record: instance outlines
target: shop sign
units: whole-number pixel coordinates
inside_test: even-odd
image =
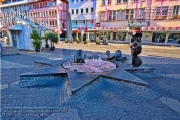
[[[136,28],[132,29],[134,32],[139,33],[141,31],[140,28]]]
[[[176,26],[178,27],[163,27],[157,26],[159,27],[142,27],[141,30],[150,30],[148,31],[155,30],[163,30],[161,31],[166,30],[180,30],[180,27]]]
[[[100,23],[96,23],[95,26],[96,27],[100,27]]]
[[[78,27],[78,30],[88,30],[88,28],[86,27]]]
[[[180,27],[176,26],[178,27],[173,28],[176,30],[180,30]]]
[[[128,30],[128,27],[94,27],[94,29],[99,30]]]
[[[165,30],[165,27],[162,27],[162,30]]]
[[[173,27],[168,27],[168,30],[173,30]]]

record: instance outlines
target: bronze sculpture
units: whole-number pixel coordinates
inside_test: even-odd
[[[135,43],[134,41],[130,47],[131,48],[132,62],[131,64],[133,65],[131,66],[138,67],[142,64],[142,59],[139,57],[138,56],[141,52],[142,51],[142,47],[141,44],[135,41]]]
[[[86,56],[82,50],[80,48],[78,51],[77,49],[76,55],[74,57],[74,63],[85,63],[85,60]]]
[[[110,51],[108,49],[106,52],[107,57],[108,55],[107,59],[110,60],[123,61],[128,60],[126,59],[128,58],[124,57],[121,56],[122,52],[120,50],[116,50],[115,55],[111,56],[110,55]]]

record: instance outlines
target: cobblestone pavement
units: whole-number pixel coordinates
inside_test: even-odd
[[[21,74],[48,67],[33,64],[35,60],[66,60],[70,59],[72,60],[76,50],[80,48],[86,51],[87,54],[92,55],[96,53],[102,54],[107,50],[114,52],[118,49],[122,50],[123,56],[127,57],[130,64],[130,50],[128,45],[124,44],[97,45],[91,44],[86,45],[80,44],[80,45],[72,43],[70,53],[67,49],[69,44],[63,43],[59,43],[56,50],[53,52],[44,50],[40,53],[21,51],[19,55],[2,56],[1,61],[1,104],[2,120],[10,119],[25,120],[45,119],[46,118],[51,119],[50,114],[58,111],[53,109],[72,108],[75,112],[77,108],[78,116],[83,120],[88,119],[97,120],[102,119],[104,120],[133,119],[137,120],[142,119],[156,120],[157,119],[166,119],[179,120],[180,114],[172,108],[163,103],[158,99],[161,97],[169,98],[180,101],[180,92],[179,88],[180,84],[180,47],[169,47],[147,46],[143,46],[143,51],[141,55],[144,67],[154,67],[157,73],[132,73],[132,74],[148,83],[149,87],[148,88],[135,86],[119,82],[115,82],[110,79],[101,78],[76,93],[69,98],[62,87],[58,86],[37,87],[21,88],[15,85],[20,79],[20,74]],[[19,115],[10,116],[6,115],[8,107],[15,110],[17,106],[19,109],[26,108],[39,109],[41,110],[34,112],[32,116],[30,114],[25,115],[26,112],[20,112]],[[41,109],[47,109],[51,111],[48,112]],[[62,119],[69,119],[69,116]],[[65,83],[68,87],[67,79]],[[70,115],[70,116],[76,113],[76,112]]]

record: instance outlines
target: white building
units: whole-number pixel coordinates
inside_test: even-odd
[[[69,3],[69,11],[71,14],[72,26],[73,32],[73,38],[78,38],[82,41],[86,39],[90,40],[94,40],[95,38],[95,30],[94,32],[95,18],[96,2],[96,0],[70,0]]]

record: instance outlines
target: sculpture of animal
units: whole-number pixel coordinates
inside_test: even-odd
[[[74,54],[74,63],[85,63],[85,60],[86,56],[82,50],[80,49],[78,50],[77,51],[75,56]]]
[[[122,52],[120,50],[116,50],[115,55],[111,56],[110,55],[110,51],[108,49],[106,52],[107,57],[108,55],[107,59],[110,60],[123,61],[127,60],[127,58],[125,57],[121,57]]]

